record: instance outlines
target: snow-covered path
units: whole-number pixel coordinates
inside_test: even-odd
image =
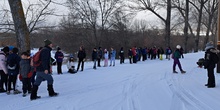
[[[144,62],[139,62],[136,64],[129,64],[127,59],[125,64],[120,65],[118,60],[115,67],[103,67],[93,70],[91,62],[85,63],[85,70],[76,74],[71,74],[65,73],[62,75],[56,75],[56,67],[54,67],[54,90],[60,93],[60,96],[52,98],[48,96],[46,82],[43,82],[39,88],[38,93],[42,98],[38,100],[30,101],[29,97],[22,97],[22,95],[12,95],[0,94],[0,102],[1,110],[24,110],[28,109],[33,110],[40,110],[44,109],[53,110],[219,110],[220,106],[220,88],[219,84],[220,74],[216,74],[216,88],[208,88],[204,86],[207,80],[207,74],[205,69],[197,68],[196,61],[204,55],[203,51],[198,53],[186,54],[184,59],[181,59],[183,69],[188,72],[185,74],[172,74],[172,65],[173,61],[163,60],[148,60]],[[63,71],[67,71],[65,64],[63,67]],[[21,83],[19,80],[19,90],[21,90]]]

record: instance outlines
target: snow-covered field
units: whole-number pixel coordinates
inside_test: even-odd
[[[56,75],[56,67],[53,67],[54,89],[61,94],[57,97],[49,97],[47,91],[46,82],[42,82],[37,93],[42,97],[38,100],[30,101],[29,95],[26,97],[22,97],[22,94],[14,95],[7,95],[4,93],[0,93],[0,104],[1,110],[220,110],[220,74],[216,73],[216,88],[208,88],[204,86],[207,82],[207,73],[205,69],[197,67],[196,63],[198,59],[204,56],[204,52],[186,54],[184,59],[180,59],[184,70],[187,71],[186,74],[172,74],[172,68],[173,60],[148,60],[144,62],[139,62],[136,64],[129,64],[127,58],[124,64],[120,64],[117,59],[115,67],[101,67],[96,70],[92,69],[93,62],[85,62],[85,69],[83,72],[79,72],[75,74],[70,74],[66,72],[67,70],[66,65],[63,65],[63,75]],[[18,80],[18,89],[21,90],[21,82]]]

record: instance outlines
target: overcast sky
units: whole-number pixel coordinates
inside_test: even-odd
[[[151,23],[153,25],[157,24],[157,26],[159,21],[161,24],[161,21],[153,14],[149,12],[145,12],[147,11],[143,12],[142,12],[136,15],[138,16],[134,17],[137,19],[143,19],[147,20],[147,22]],[[54,8],[56,9],[55,12],[56,14],[61,15],[66,15],[68,14],[68,10],[67,7],[62,6],[60,5],[50,4],[49,6],[50,8]],[[48,17],[49,21],[48,19],[49,23],[55,24],[53,23],[58,23],[62,17],[52,16]],[[0,7],[1,7],[5,9],[9,9],[9,7],[8,0],[0,0]],[[31,3],[33,3],[37,1],[37,0],[22,0],[22,2],[23,8],[27,7],[29,4],[29,2],[27,1],[31,1]],[[62,3],[66,1],[64,0],[52,0],[58,2],[62,2]]]

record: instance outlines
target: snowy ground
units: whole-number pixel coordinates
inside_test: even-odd
[[[61,94],[57,97],[49,97],[47,91],[46,82],[43,82],[39,88],[38,93],[42,98],[38,100],[30,101],[30,97],[22,97],[22,94],[14,95],[7,95],[4,93],[0,94],[0,102],[1,110],[73,110],[219,110],[220,108],[220,74],[216,73],[216,88],[208,88],[204,86],[207,82],[207,74],[206,70],[202,68],[198,68],[195,62],[204,55],[204,52],[198,52],[200,53],[186,54],[184,59],[181,59],[183,69],[188,72],[185,74],[172,74],[172,68],[173,60],[148,60],[144,62],[139,62],[136,64],[129,64],[127,58],[124,64],[120,65],[118,60],[115,67],[101,67],[96,70],[92,70],[92,63],[90,62],[85,63],[85,70],[76,74],[71,74],[67,73],[66,65],[63,65],[63,75],[56,75],[56,67],[53,67],[54,86],[55,90]],[[19,85],[18,89],[21,90],[21,83],[19,80],[18,85]]]

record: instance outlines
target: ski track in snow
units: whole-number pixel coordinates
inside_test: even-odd
[[[193,69],[185,74],[183,74],[183,77],[178,77],[176,74],[170,75],[170,73],[166,73],[166,78],[167,82],[170,87],[170,88],[173,93],[173,103],[171,107],[171,110],[176,110],[180,108],[182,107],[180,106],[186,106],[181,108],[187,108],[187,110],[212,110],[212,108],[206,104],[195,97],[195,95],[191,93],[191,91],[186,88],[184,88],[182,84],[185,83],[185,78],[191,78],[193,80],[190,76],[192,74],[188,74],[195,71],[195,68],[193,68]],[[175,102],[179,102],[180,105],[176,105],[177,103]],[[179,74],[181,74],[180,72]]]

